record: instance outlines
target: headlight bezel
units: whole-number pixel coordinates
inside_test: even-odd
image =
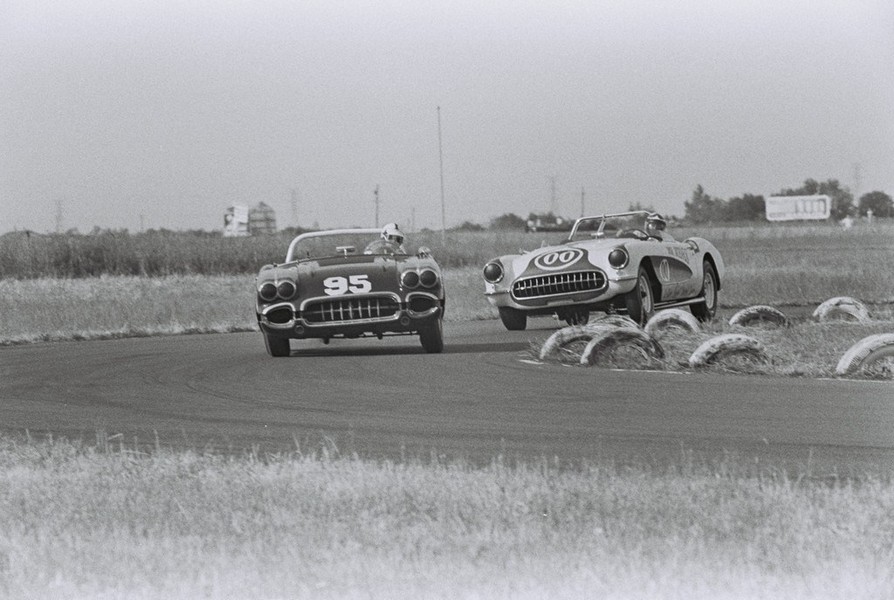
[[[486,282],[493,284],[497,284],[503,280],[505,276],[505,269],[500,260],[491,260],[483,267],[483,276]],[[496,270],[496,274],[492,272]],[[489,275],[489,269],[491,272]],[[493,269],[489,268],[493,267]]]

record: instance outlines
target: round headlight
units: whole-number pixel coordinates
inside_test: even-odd
[[[430,269],[426,269],[421,272],[419,279],[422,286],[429,288],[434,287],[438,282],[438,275],[434,270]]]
[[[504,273],[502,265],[498,262],[495,261],[487,264],[484,268],[483,273],[485,280],[491,283],[496,283],[502,280]]]
[[[608,261],[611,266],[617,269],[621,269],[627,265],[629,260],[629,256],[627,252],[624,248],[618,247],[611,251],[608,256]]]
[[[271,302],[276,298],[277,292],[277,287],[271,282],[265,282],[260,286],[258,290],[258,294],[261,299],[266,302]]]
[[[296,287],[294,283],[290,281],[283,281],[278,284],[277,288],[277,292],[280,298],[287,300],[293,297],[296,291]]]
[[[405,271],[401,276],[401,281],[403,286],[410,289],[415,288],[419,285],[420,281],[420,275],[415,271]]]

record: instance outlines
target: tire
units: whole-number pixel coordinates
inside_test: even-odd
[[[554,332],[544,343],[539,354],[540,360],[556,360],[560,362],[578,364],[581,354],[589,341],[600,331],[614,328],[610,325],[590,324],[565,327]]]
[[[842,317],[849,317],[859,322],[865,322],[870,320],[869,313],[864,304],[858,300],[850,297],[843,296],[831,298],[820,304],[814,311],[813,316],[816,320],[823,322]]]
[[[290,342],[289,338],[286,338],[274,336],[265,333],[264,336],[267,353],[272,357],[288,357],[290,354]]]
[[[861,370],[871,366],[875,363],[884,359],[894,359],[894,334],[888,333],[868,336],[855,344],[842,356],[836,368],[836,374],[841,375],[853,374]]]
[[[690,309],[693,315],[701,322],[710,322],[716,315],[718,295],[718,281],[716,272],[712,264],[707,260],[703,262],[703,277],[702,296],[705,301],[690,305]]]
[[[734,326],[743,326],[769,324],[784,327],[789,325],[789,321],[785,314],[773,307],[765,305],[755,305],[741,310],[734,314],[729,321],[729,325]]]
[[[516,331],[525,330],[527,321],[527,314],[520,310],[510,307],[499,307],[498,309],[501,321],[506,329],[509,330]]]
[[[443,331],[443,319],[439,317],[432,323],[419,331],[419,336],[420,342],[424,350],[428,353],[440,353],[444,350]]]
[[[639,269],[635,288],[624,296],[624,301],[629,317],[640,326],[644,325],[654,313],[654,297],[648,273],[642,266]]]
[[[617,327],[608,329],[601,329],[597,331],[585,348],[581,356],[580,365],[593,365],[597,363],[600,356],[609,351],[620,346],[630,346],[639,350],[645,359],[659,359],[665,356],[663,349],[655,339],[643,330],[629,327]]]
[[[638,330],[640,327],[634,320],[627,316],[616,314],[604,314],[594,318],[588,323],[591,325],[606,325],[620,327],[630,327]]]
[[[713,363],[725,356],[733,354],[748,354],[757,358],[766,359],[766,354],[763,345],[757,340],[749,336],[738,334],[723,334],[710,339],[699,346],[691,356],[689,360],[690,367],[702,367]]]
[[[671,308],[656,312],[645,325],[644,330],[652,336],[656,336],[659,332],[667,330],[673,327],[679,328],[691,333],[697,332],[701,329],[700,324],[696,317],[689,313],[680,309]]]

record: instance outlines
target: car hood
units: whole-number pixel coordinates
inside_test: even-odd
[[[586,270],[604,265],[606,256],[611,249],[622,245],[629,240],[607,239],[597,240],[593,239],[552,246],[547,246],[508,258],[511,262],[512,272],[519,276],[547,273]]]
[[[258,282],[288,280],[297,281],[299,297],[304,298],[329,295],[333,287],[331,281],[327,286],[327,280],[336,277],[346,281],[343,285],[356,286],[355,290],[371,293],[384,292],[393,292],[398,288],[400,274],[406,270],[430,267],[440,274],[440,270],[433,259],[414,256],[350,255],[345,257],[330,257],[266,266],[259,273]]]

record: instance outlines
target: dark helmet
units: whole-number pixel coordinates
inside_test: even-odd
[[[667,226],[667,222],[660,214],[656,213],[652,213],[647,216],[646,221],[646,227],[647,231],[664,231]]]

